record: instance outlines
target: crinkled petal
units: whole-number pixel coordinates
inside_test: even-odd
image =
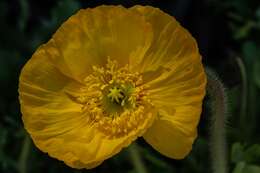
[[[25,127],[31,136],[36,146],[51,156],[63,161],[68,165],[75,168],[92,168],[100,164],[106,159],[112,156],[129,144],[135,139],[143,134],[146,129],[152,124],[153,118],[148,118],[143,122],[141,122],[137,129],[122,137],[114,138],[107,137],[96,128],[82,112],[82,105],[73,100],[71,95],[77,95],[82,85],[82,81],[92,70],[92,66],[104,66],[109,58],[119,61],[119,65],[123,65],[129,62],[132,52],[136,52],[149,43],[152,34],[150,26],[142,17],[120,6],[103,6],[93,9],[81,10],[76,14],[67,20],[58,30],[50,41],[39,48],[25,66],[21,73],[19,85],[19,96],[21,107],[22,117]],[[153,112],[147,112],[147,114],[156,114]]]
[[[26,64],[21,73],[19,85],[19,96],[21,107],[22,117],[25,127],[31,136],[37,147],[51,156],[63,161],[68,165],[75,168],[92,168],[100,164],[106,159],[116,154],[124,147],[128,145],[139,136],[141,136],[145,131],[153,122],[154,113],[150,109],[145,112],[151,116],[139,124],[138,128],[126,135],[121,137],[111,138],[107,136],[96,128],[86,115],[87,114],[82,113],[82,105],[76,102],[68,95],[77,93],[83,85],[67,76],[56,67],[56,63],[50,59],[50,52],[53,48],[52,46],[47,44],[40,47]]]
[[[149,98],[157,108],[159,113],[158,118],[152,126],[144,135],[145,140],[152,145],[156,150],[169,157],[179,159],[184,157],[188,154],[192,147],[193,142],[197,135],[197,124],[198,124],[201,112],[202,101],[205,94],[206,76],[201,62],[201,58],[194,38],[172,17],[164,13],[158,9],[147,6],[136,6],[131,9],[145,16],[146,20],[152,24],[154,36],[150,47],[146,52],[137,68],[140,68],[143,73],[146,84],[149,85]]]
[[[138,137],[143,135],[144,131],[153,123],[153,118],[147,119],[134,131],[125,136],[117,138],[109,138],[81,117],[77,120],[73,121],[68,120],[68,123],[71,123],[69,131],[64,132],[62,128],[67,128],[64,126],[59,128],[57,124],[49,124],[43,128],[39,129],[39,125],[37,125],[37,128],[31,129],[27,129],[31,135],[36,146],[53,157],[63,161],[68,165],[74,168],[87,168],[89,169],[95,167],[100,164],[106,159],[111,157],[119,152],[122,148],[127,146],[134,140]],[[30,122],[34,124],[38,122]],[[63,117],[63,114],[59,115]]]
[[[189,34],[187,30],[180,26],[180,24],[172,17],[158,9],[148,6],[133,6],[131,10],[144,16],[146,21],[152,25],[153,39],[149,47],[143,56],[139,56],[139,65],[135,67],[140,71],[144,73],[145,77],[149,76],[146,80],[150,81],[155,78],[151,77],[155,75],[146,75],[149,74],[157,74],[161,73],[166,72],[174,68],[178,68],[183,69],[181,65],[183,61],[183,63],[188,63],[192,61],[192,57],[199,58],[198,48],[196,42],[193,37]]]
[[[39,107],[44,106],[50,103],[52,103],[54,98],[62,100],[66,92],[76,92],[82,85],[74,80],[66,76],[58,70],[49,58],[49,54],[46,52],[50,51],[51,47],[44,45],[39,47],[30,60],[26,64],[22,69],[19,81],[19,97],[21,102],[21,106],[27,105],[33,107]]]
[[[121,6],[100,6],[93,9],[87,9],[81,10],[76,14],[69,18],[57,31],[49,43],[55,47],[60,56],[52,56],[55,63],[59,69],[70,76],[80,81],[92,70],[92,65],[100,66],[105,65],[108,58],[118,61],[121,66],[129,62],[129,58],[131,57],[131,53],[141,49],[147,44],[152,36],[150,25],[141,17],[137,14]]]
[[[196,45],[191,37],[177,22],[167,15],[162,15],[160,11],[149,7],[135,7],[129,10],[119,6],[103,6],[93,9],[82,10],[67,20],[58,30],[50,41],[38,49],[22,70],[19,86],[19,95],[24,124],[34,142],[41,150],[75,168],[93,168],[118,152],[139,136],[145,133],[144,138],[155,148],[169,157],[180,158],[188,152],[196,135],[196,127],[201,109],[201,103],[205,90],[205,77]],[[155,110],[147,108],[146,113],[150,117],[139,123],[139,127],[125,136],[112,138],[99,131],[82,111],[82,105],[76,102],[69,95],[77,94],[81,87],[83,79],[92,71],[92,65],[104,66],[109,58],[118,61],[120,66],[128,64],[143,74],[145,83],[149,85],[150,100],[156,105]],[[156,122],[152,125],[153,119],[159,110],[159,115]],[[163,142],[167,138],[171,138],[169,145]],[[144,131],[151,126],[147,132]]]
[[[144,138],[148,143],[152,145],[152,147],[162,154],[168,157],[176,159],[181,159],[185,157],[191,150],[192,149],[191,144],[193,143],[194,139],[196,136],[196,131],[193,132],[188,134],[184,132],[173,121],[161,120],[159,120],[154,122],[153,126],[145,133]]]

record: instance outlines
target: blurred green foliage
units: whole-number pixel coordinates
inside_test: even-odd
[[[99,1],[84,2],[79,0],[39,1],[18,0],[0,0],[0,19],[1,23],[0,32],[0,150],[0,172],[7,173],[32,173],[36,173],[46,172],[50,173],[65,172],[93,172],[120,173],[124,172],[129,173],[137,173],[131,163],[127,149],[125,149],[118,155],[106,161],[100,166],[92,170],[74,170],[68,167],[60,161],[51,158],[37,149],[31,142],[23,128],[19,106],[17,89],[20,70],[25,63],[30,57],[35,49],[41,44],[47,41],[64,20],[65,20],[79,9],[97,5],[104,3]],[[220,44],[226,45],[222,47],[223,52],[233,52],[227,53],[220,60],[210,59],[210,56],[204,55],[211,66],[219,72],[227,84],[227,88],[230,112],[230,116],[227,126],[228,130],[229,164],[230,172],[235,173],[260,173],[260,127],[257,122],[260,122],[260,106],[259,108],[260,99],[260,5],[258,0],[205,0],[200,3],[209,9],[204,12],[209,16],[224,16],[220,27],[224,27],[230,40],[228,44],[224,43],[224,40],[220,40]],[[205,173],[212,172],[210,168],[208,133],[209,124],[207,116],[210,116],[206,103],[199,129],[199,137],[195,143],[192,152],[186,159],[179,161],[169,159],[159,154],[141,139],[138,142],[139,146],[138,149],[149,172],[156,173],[160,172],[165,173]],[[138,1],[123,1],[111,0],[109,4],[120,4],[121,2],[127,6],[139,3]],[[166,11],[171,11],[168,7],[161,5],[154,1],[141,1],[140,3],[158,6],[161,8],[165,7]],[[190,8],[175,9],[177,10],[192,10],[193,6],[190,1],[186,1]],[[196,24],[200,22],[200,14],[195,14],[199,17],[192,22]],[[225,73],[229,68],[236,69],[233,73]],[[164,2],[173,6],[181,1],[175,0],[174,3]],[[214,47],[219,46],[214,42],[208,42]],[[213,32],[222,32],[217,27]],[[192,32],[194,25],[188,29]],[[180,14],[190,15],[182,11]]]

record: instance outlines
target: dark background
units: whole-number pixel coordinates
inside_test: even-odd
[[[79,9],[93,7],[103,4],[119,4],[130,7],[136,4],[149,5],[157,7],[175,17],[184,27],[188,29],[198,42],[199,48],[203,58],[203,63],[217,72],[225,85],[228,98],[229,118],[227,122],[228,160],[229,172],[238,173],[260,173],[260,119],[259,115],[260,111],[260,19],[260,0],[254,0],[150,0],[143,1],[139,0],[109,0],[105,1],[95,0],[0,0],[0,172],[7,173],[46,173],[80,172],[91,173],[137,173],[132,165],[127,148],[114,157],[106,161],[100,166],[91,170],[75,170],[68,167],[60,161],[51,158],[37,149],[30,141],[26,140],[26,133],[23,128],[19,106],[17,87],[20,70],[38,46],[46,42],[62,23]],[[191,154],[183,160],[178,161],[166,158],[155,151],[140,138],[137,143],[147,169],[149,173],[205,173],[212,172],[210,166],[211,162],[209,154],[209,129],[211,125],[209,120],[211,115],[209,111],[209,100],[206,96],[201,122],[199,126],[199,136],[195,143]]]

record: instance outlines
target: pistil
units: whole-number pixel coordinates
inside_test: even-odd
[[[107,95],[109,99],[111,99],[112,102],[115,102],[116,100],[116,103],[121,104],[122,100],[123,100],[124,96],[122,89],[121,89],[118,87],[113,87],[109,89],[109,94]]]

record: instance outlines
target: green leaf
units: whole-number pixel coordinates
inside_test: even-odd
[[[240,100],[241,96],[240,97],[241,90],[239,86],[236,86],[232,88],[229,88],[228,92],[227,90],[227,94],[228,98],[227,96],[228,101],[229,105],[228,103],[230,113],[232,113],[236,111],[240,104]]]
[[[74,0],[65,0],[63,1],[59,1],[59,2],[56,8],[54,8],[51,12],[52,17],[52,21],[51,21],[54,25],[58,26],[59,25],[66,19],[74,13],[79,9],[80,9],[80,5],[78,1]]]
[[[233,173],[243,173],[244,167],[245,169],[246,163],[244,162],[238,162],[240,163],[236,164],[235,169],[234,167]]]
[[[250,163],[260,163],[260,146],[259,144],[255,144],[249,147],[249,148],[245,150],[245,160]]]
[[[255,60],[256,60],[257,58],[258,60],[260,55],[259,50],[256,44],[254,43],[256,42],[250,41],[246,41],[242,46],[243,57],[244,61],[245,59],[246,65],[250,65],[250,67],[253,63],[254,65]]]
[[[242,48],[243,52],[243,57],[247,66],[247,71],[248,69],[251,75],[252,73],[252,79],[259,88],[260,88],[260,55],[259,48],[256,44],[256,43],[252,41],[248,41],[244,43]]]
[[[4,19],[8,10],[7,9],[7,1],[1,1],[0,4],[0,19]]]
[[[247,22],[235,32],[234,37],[234,39],[238,39],[236,40],[242,39],[248,37],[253,27],[255,27],[255,23],[253,21],[249,21]]]
[[[234,143],[231,150],[231,161],[234,163],[244,162],[252,164],[253,163],[260,163],[260,146],[259,144],[255,144],[251,146],[246,149],[242,144],[238,143]]]
[[[244,161],[244,147],[239,143],[234,143],[231,150],[231,160],[233,163],[237,163],[243,161]]]
[[[259,61],[260,57],[259,56],[259,60],[258,58],[255,63],[253,65],[253,77],[254,81],[258,88],[260,88],[260,59]]]
[[[249,165],[244,162],[240,162],[235,166],[235,170],[234,168],[233,173],[260,173],[260,167],[255,165]]]
[[[29,4],[27,0],[20,0],[19,2],[20,8],[21,10],[19,19],[18,24],[20,29],[23,30],[24,30],[27,24],[29,16]]]
[[[259,21],[260,21],[260,6],[256,11],[256,16]]]
[[[245,167],[245,169],[244,173],[260,173],[260,167],[255,165],[249,165]]]
[[[145,148],[141,147],[143,148],[140,148],[142,151],[143,156],[147,161],[160,168],[163,168],[166,169],[171,167],[163,160],[155,156],[155,155]]]

